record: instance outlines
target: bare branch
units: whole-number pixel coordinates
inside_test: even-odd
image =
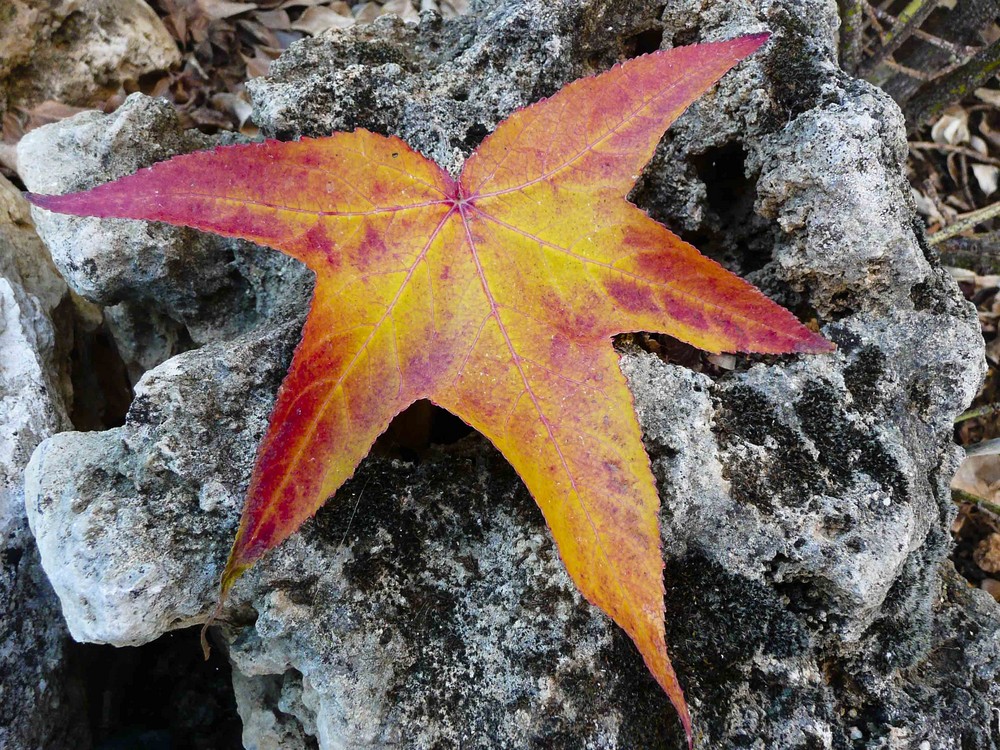
[[[970,94],[994,75],[1000,72],[1000,39],[981,50],[969,60],[954,70],[922,86],[904,108],[907,124],[911,132],[940,115],[946,107]]]

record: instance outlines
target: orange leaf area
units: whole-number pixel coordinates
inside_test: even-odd
[[[691,742],[689,713],[664,645],[663,587],[657,494],[632,402],[610,337],[623,331],[663,332],[710,351],[827,352],[833,347],[747,283],[702,255],[624,199],[667,127],[689,104],[768,37],[758,35],[660,52],[630,60],[601,75],[572,83],[552,97],[511,115],[469,158],[458,181],[398,139],[360,130],[319,139],[235,146],[182,156],[91,191],[59,197],[31,196],[36,205],[63,212],[165,221],[256,241],[298,258],[317,274],[312,308],[257,458],[240,527],[223,579],[223,595],[242,572],[296,530],[346,481],[394,416],[418,399],[431,399],[487,436],[517,470],[544,514],[568,572],[581,592],[627,632],[678,711]]]

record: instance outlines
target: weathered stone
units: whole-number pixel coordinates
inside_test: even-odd
[[[66,409],[69,396],[65,343],[59,339],[53,319],[68,293],[30,223],[28,204],[8,181],[0,176],[0,675],[0,747],[26,750],[86,747],[88,734],[79,695],[74,693],[65,661],[68,638],[56,598],[42,570],[24,511],[23,472],[33,449],[45,438],[70,426]]]
[[[533,4],[479,3],[478,14],[445,22],[434,12],[422,14],[420,26],[408,25],[395,16],[384,16],[340,34],[332,33],[292,47],[273,64],[269,77],[253,79],[247,85],[254,103],[254,119],[268,135],[284,139],[319,135],[361,127],[381,133],[394,133],[451,172],[457,174],[470,151],[508,114],[558,90],[566,81],[604,69],[637,51],[647,31],[659,28],[657,5],[639,0],[614,3],[582,2],[544,7]]]
[[[72,105],[93,106],[117,90],[122,83],[137,81],[143,74],[165,70],[180,60],[179,50],[161,21],[143,0],[5,0],[0,13],[0,117],[15,108],[28,109],[49,99]]]
[[[171,629],[199,622],[211,601],[229,543],[227,537],[241,505],[241,494],[257,443],[263,434],[274,394],[300,325],[292,324],[219,345],[210,345],[176,356],[144,375],[135,386],[135,396],[124,427],[102,432],[62,433],[45,442],[34,454],[27,470],[26,491],[33,500],[29,516],[48,574],[60,598],[71,634],[79,641],[138,646]],[[128,532],[128,541],[109,548],[104,545],[116,528]],[[51,525],[47,520],[57,517],[77,519],[72,525]],[[172,525],[177,518],[187,518],[184,529]]]
[[[809,319],[814,317],[840,349],[825,357],[745,357],[717,381],[631,350],[623,358],[662,495],[668,642],[690,703],[700,748],[997,747],[989,731],[1000,657],[995,602],[957,582],[949,567],[950,477],[956,466],[951,420],[974,395],[983,371],[982,342],[974,314],[923,243],[902,172],[905,144],[899,113],[889,99],[866,84],[847,79],[834,65],[835,6],[818,0],[682,0],[663,11],[650,0],[483,0],[469,17],[446,23],[426,13],[417,27],[385,20],[296,44],[251,89],[265,135],[286,138],[360,127],[400,135],[453,171],[501,118],[574,78],[656,45],[703,41],[771,29],[772,42],[694,106],[669,133],[632,197],[648,211]],[[374,455],[314,520],[242,578],[233,590],[222,633],[233,663],[247,747],[278,747],[313,737],[321,748],[403,746],[680,747],[680,733],[666,702],[623,634],[579,598],[566,577],[539,515],[514,474],[481,438],[473,436],[408,463]],[[254,260],[234,270],[222,299],[249,288],[254,310],[231,328],[214,326],[204,345],[146,371],[124,428],[102,433],[58,435],[39,446],[29,467],[26,494],[34,532],[76,638],[133,644],[207,616],[272,398],[297,338],[309,280],[289,266]],[[202,251],[155,277],[128,269],[130,239],[111,266],[118,299],[162,314],[185,300],[195,320],[211,320],[198,284],[225,264]],[[72,162],[113,119],[82,117],[20,155],[24,161]],[[124,223],[94,222],[74,242],[56,225],[67,267],[129,229]],[[149,163],[161,155],[139,140],[117,144],[119,165]],[[61,192],[81,185],[28,166],[31,189]],[[276,291],[281,273],[297,274],[289,292]],[[91,289],[104,290],[105,273],[86,273]]]

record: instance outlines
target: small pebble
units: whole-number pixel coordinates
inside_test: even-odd
[[[990,578],[985,578],[980,584],[980,588],[990,594],[995,600],[1000,601],[1000,581]]]
[[[988,573],[993,573],[1000,572],[1000,534],[993,533],[981,540],[975,549],[973,557],[978,566],[984,571]]]
[[[931,745],[929,741],[925,740],[920,743],[918,750],[931,750]]]
[[[862,732],[856,727],[851,727],[849,731],[849,735],[851,740],[859,740],[863,738]]]

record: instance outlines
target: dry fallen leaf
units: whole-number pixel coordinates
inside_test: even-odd
[[[959,490],[994,503],[1000,503],[1000,455],[982,455],[964,458],[950,485],[952,489]]]
[[[994,533],[982,539],[976,547],[973,557],[977,565],[984,571],[990,573],[995,573],[1000,572],[1000,534]]]
[[[238,2],[233,2],[229,0],[197,0],[197,4],[208,17],[212,19],[223,19],[256,10],[260,7],[256,3]]]
[[[1000,168],[992,165],[974,164],[971,167],[975,178],[981,190],[985,196],[989,196],[996,192],[998,185],[998,178],[1000,178]]]
[[[414,7],[410,0],[389,0],[382,5],[380,15],[387,15],[391,14],[396,15],[405,21],[417,22],[419,19],[419,13]]]
[[[355,25],[355,20],[347,4],[341,3],[344,13],[325,6],[318,6],[308,7],[297,20],[290,25],[292,29],[302,31],[313,36],[317,36],[331,29],[342,29]]]
[[[968,123],[968,114],[960,108],[951,108],[941,116],[933,126],[931,132],[932,140],[936,143],[951,145],[956,145],[968,142],[970,138],[970,133]]]

